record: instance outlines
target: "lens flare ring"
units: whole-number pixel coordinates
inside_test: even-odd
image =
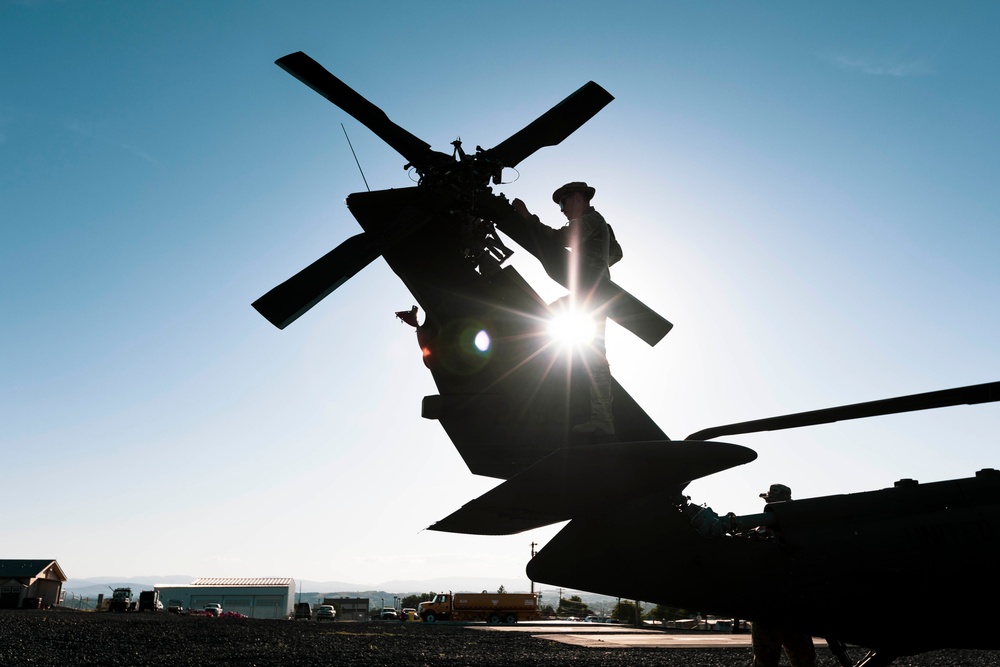
[[[491,341],[489,334],[485,329],[481,329],[474,337],[474,345],[479,352],[485,353],[490,349]]]

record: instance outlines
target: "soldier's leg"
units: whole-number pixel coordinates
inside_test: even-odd
[[[765,623],[753,622],[751,628],[753,652],[753,667],[778,667],[780,659],[782,645],[780,636],[776,630]]]
[[[574,432],[597,432],[610,435],[615,433],[612,406],[611,377],[609,364],[607,360],[605,339],[606,327],[606,318],[599,318],[595,323],[595,335],[586,355],[587,370],[590,381],[591,416],[588,421],[573,428]]]
[[[791,667],[815,667],[816,659],[815,649],[811,636],[793,633],[784,633],[782,640],[785,652],[789,660]]]

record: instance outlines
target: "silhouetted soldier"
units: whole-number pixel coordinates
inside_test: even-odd
[[[591,345],[591,352],[586,358],[590,379],[591,415],[589,420],[572,428],[576,432],[614,435],[610,370],[606,354],[606,312],[595,312],[601,285],[609,279],[609,267],[621,258],[621,250],[607,221],[590,205],[596,190],[583,182],[570,182],[557,189],[551,197],[569,221],[561,229],[553,229],[542,224],[538,218],[530,213],[523,201],[514,198],[512,205],[521,216],[535,222],[537,230],[572,251],[573,261],[569,276],[570,293],[557,308],[567,305],[572,310],[583,310],[593,314],[595,335]]]
[[[815,649],[812,639],[809,635],[790,631],[768,622],[754,621],[752,627],[753,663],[754,667],[778,667],[782,647],[785,652],[792,667],[815,667]],[[772,484],[768,491],[759,495],[768,503],[787,501],[791,501],[791,489],[783,484]],[[758,528],[755,535],[764,538],[773,538],[773,532],[768,528]]]

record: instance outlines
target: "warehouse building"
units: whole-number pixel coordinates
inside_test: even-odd
[[[202,578],[186,585],[159,584],[154,587],[160,594],[160,599],[165,607],[181,606],[185,609],[201,610],[209,603],[220,603],[225,612],[236,612],[254,618],[286,618],[292,613],[296,583],[290,578]]]
[[[368,598],[350,598],[346,597],[332,598],[328,597],[323,599],[322,604],[333,605],[337,612],[336,619],[343,621],[347,620],[362,621],[368,620],[370,615],[370,603]]]

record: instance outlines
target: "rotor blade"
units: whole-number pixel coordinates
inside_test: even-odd
[[[608,295],[606,301],[606,311],[609,318],[651,346],[655,346],[673,327],[672,323],[654,311],[615,283],[609,279],[603,291]]]
[[[277,59],[276,64],[353,117],[367,127],[399,153],[410,163],[417,163],[426,159],[432,152],[428,144],[391,121],[383,111],[363,97],[329,72],[309,56],[302,52],[296,52]]]
[[[554,107],[521,130],[491,149],[485,152],[485,156],[500,162],[505,167],[514,167],[521,161],[542,147],[557,145],[585,123],[615,98],[595,82],[590,81]]]
[[[691,434],[685,440],[710,440],[721,436],[787,429],[878,416],[967,404],[973,404],[1000,401],[1000,382],[988,383],[879,400],[774,417],[709,428]]]
[[[330,252],[253,302],[253,307],[277,328],[283,329],[381,255],[381,245],[366,233],[361,233],[346,240]]]

